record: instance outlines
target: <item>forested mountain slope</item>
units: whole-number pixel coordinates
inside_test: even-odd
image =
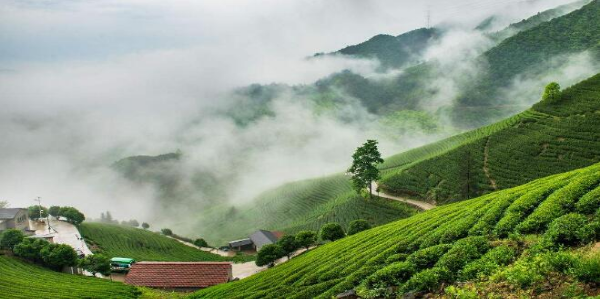
[[[349,55],[362,58],[375,58],[379,60],[384,70],[391,68],[399,68],[418,61],[420,57],[427,48],[440,37],[440,30],[435,28],[420,28],[395,36],[381,34],[373,37],[367,41],[356,45],[348,46],[333,53],[338,54]]]
[[[599,240],[599,163],[589,167],[536,180],[524,185],[458,203],[442,206],[405,219],[374,228],[319,247],[280,265],[242,280],[198,291],[194,296],[200,298],[331,298],[350,289],[355,289],[363,297],[414,297],[426,293],[445,293],[440,288],[460,282],[481,282],[500,285],[496,292],[509,294],[524,293],[533,298],[550,290],[559,293],[580,292],[585,295],[598,295],[599,277],[598,247],[593,261],[578,253],[578,247]],[[558,284],[547,285],[546,277],[555,282],[551,274],[563,282],[574,283],[569,286]],[[562,262],[554,261],[554,257],[563,257]],[[534,267],[537,263],[547,268]]]
[[[596,75],[563,91],[557,100],[539,102],[529,110],[500,122],[429,145],[387,158],[381,167],[384,172],[380,185],[385,191],[395,194],[407,194],[413,197],[444,203],[472,198],[492,191],[516,186],[541,177],[586,166],[599,161],[599,75]]]

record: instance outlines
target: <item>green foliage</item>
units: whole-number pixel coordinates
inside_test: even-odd
[[[28,209],[28,213],[29,217],[31,220],[35,220],[41,218],[46,218],[48,215],[48,210],[46,207],[38,205],[33,205],[35,206],[29,206]],[[40,210],[41,208],[41,212],[40,214]]]
[[[361,146],[357,148],[352,157],[353,158],[353,162],[351,166],[347,171],[352,174],[352,180],[355,191],[360,194],[362,189],[367,188],[371,191],[371,183],[376,180],[380,179],[379,171],[377,165],[384,162],[377,147],[377,141],[373,140],[369,140]]]
[[[148,223],[144,222],[143,222],[141,226],[143,229],[149,229],[150,227],[150,225]]]
[[[317,233],[313,231],[304,230],[299,232],[295,235],[295,240],[296,242],[299,247],[305,247],[307,250],[310,246],[314,245],[317,239]]]
[[[543,101],[555,101],[559,99],[560,99],[561,93],[560,86],[559,84],[555,82],[550,82],[545,88],[542,98]]]
[[[382,178],[380,185],[385,192],[392,194],[399,194],[444,203],[468,199],[497,190],[517,186],[538,178],[587,166],[599,160],[599,76],[596,75],[562,91],[559,101],[543,101],[535,105],[529,110],[500,122],[387,158],[381,166]]]
[[[50,206],[48,210],[48,213],[49,215],[58,219],[61,215],[60,214],[61,207],[57,206]]]
[[[40,255],[43,261],[44,265],[52,269],[59,271],[64,267],[69,267],[77,265],[77,254],[74,249],[70,246],[65,244],[49,244],[40,249]]]
[[[173,234],[172,230],[167,228],[163,228],[162,230],[161,228],[161,233],[164,235],[168,236],[172,236]]]
[[[91,273],[95,276],[96,272],[106,276],[110,275],[111,272],[110,259],[104,255],[100,254],[92,254],[94,255],[89,255],[85,257],[79,261],[79,266],[85,270]]]
[[[443,268],[451,271],[456,274],[461,269],[469,262],[479,257],[487,251],[489,247],[487,238],[479,236],[472,236],[459,240],[453,244],[453,247],[441,257],[435,266]]]
[[[547,239],[554,244],[560,246],[572,246],[589,242],[593,234],[585,225],[589,222],[584,215],[574,213],[570,213],[557,218],[550,225],[544,236]]]
[[[599,287],[600,269],[600,259],[598,251],[595,256],[591,257],[587,257],[577,258],[572,271],[576,278],[580,281],[587,283],[593,284]]]
[[[345,237],[345,233],[341,225],[336,223],[328,223],[322,227],[319,234],[321,239],[323,240],[327,240],[334,241],[342,238]]]
[[[297,250],[299,247],[299,245],[296,240],[295,236],[289,235],[285,235],[277,241],[277,243],[281,248],[284,251],[285,255],[289,255],[293,252]]]
[[[199,250],[185,245],[174,239],[155,233],[145,230],[126,226],[98,223],[91,223],[87,222],[80,225],[80,232],[87,242],[98,246],[102,253],[109,257],[127,257],[132,258],[138,261],[224,261],[223,257],[218,255]]]
[[[82,223],[85,219],[85,215],[75,208],[73,207],[61,207],[59,211],[59,215],[67,219],[67,221],[75,225],[78,225]]]
[[[368,221],[361,219],[357,220],[355,220],[350,223],[347,233],[348,235],[352,235],[357,233],[371,228],[371,226]]]
[[[25,236],[21,230],[13,229],[8,229],[3,231],[0,235],[0,248],[3,249],[11,250],[18,244],[22,242]]]
[[[33,299],[80,298],[104,299],[113,298],[119,299],[130,298],[137,298],[139,293],[135,287],[104,279],[74,275],[52,271],[48,269],[14,258],[0,255],[0,289],[2,292],[2,298],[26,298]]]
[[[255,262],[257,266],[262,266],[267,265],[272,263],[276,260],[286,255],[285,251],[280,245],[276,244],[269,244],[264,246],[259,250],[257,254],[257,258]]]
[[[378,35],[365,42],[359,44],[346,47],[336,52],[336,53],[364,58],[377,58],[381,63],[384,69],[393,68],[398,68],[416,62],[416,58],[439,36],[440,32],[434,28],[422,28],[404,33],[398,36],[382,35]]]
[[[26,238],[20,243],[13,247],[13,251],[15,255],[34,262],[39,263],[43,261],[41,253],[41,250],[49,244],[49,242],[43,239],[36,239]]]
[[[576,210],[581,213],[588,214],[594,211],[599,209],[600,205],[600,190],[599,188],[595,188],[582,197],[576,204]]]
[[[490,275],[502,266],[507,265],[513,261],[516,255],[516,251],[512,248],[506,245],[502,245],[492,249],[480,258],[469,263],[460,271],[460,279],[464,281],[484,278]]]
[[[415,266],[419,270],[433,267],[440,258],[448,251],[453,247],[449,244],[442,244],[438,245],[429,247],[419,250],[408,256],[407,261]]]
[[[397,295],[401,297],[406,293],[413,292],[411,293],[420,292],[432,292],[438,290],[441,284],[450,279],[450,271],[442,267],[434,267],[436,268],[427,269],[420,272],[416,274],[412,277],[402,286]]]
[[[208,243],[203,239],[201,238],[197,238],[199,239],[194,240],[194,243],[193,244],[198,247],[208,247]]]
[[[409,292],[438,292],[442,287],[442,283],[452,284],[464,274],[472,274],[506,282],[508,277],[517,289],[528,285],[528,281],[535,284],[546,277],[556,269],[565,269],[566,263],[560,261],[554,262],[548,258],[536,263],[516,262],[509,266],[505,266],[524,257],[537,257],[546,253],[527,250],[525,255],[516,250],[534,242],[517,240],[490,241],[481,236],[470,236],[466,238],[461,234],[448,234],[455,230],[470,233],[471,227],[464,228],[465,224],[478,225],[480,217],[488,215],[489,210],[499,215],[499,207],[506,209],[514,201],[530,191],[544,187],[550,190],[542,194],[550,195],[561,186],[557,182],[586,184],[582,179],[597,173],[600,165],[596,164],[589,167],[536,180],[527,184],[476,198],[435,208],[398,221],[376,227],[321,246],[285,263],[242,280],[197,291],[192,296],[196,298],[294,298],[300,296],[307,298],[331,298],[347,290],[357,288],[358,293],[366,297],[384,297],[393,296],[402,297]],[[486,264],[495,263],[500,267],[468,271],[479,262]],[[494,228],[499,218],[487,218],[491,223],[489,227]],[[434,241],[432,246],[419,249],[421,245],[427,245],[426,240]],[[488,244],[498,244],[510,246],[498,246],[487,251]],[[442,236],[448,236],[446,244],[439,244]],[[462,248],[471,255],[464,257],[460,255]],[[570,267],[566,274],[573,274],[575,267]],[[542,205],[549,199],[543,198],[538,205]],[[592,191],[597,185],[587,187]],[[415,272],[410,272],[410,266],[414,268]],[[558,256],[554,252],[549,257]],[[450,266],[452,270],[440,265]],[[543,230],[535,234],[544,234]],[[493,235],[487,238],[496,239]]]

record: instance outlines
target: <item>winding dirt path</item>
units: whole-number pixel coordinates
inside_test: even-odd
[[[420,209],[424,210],[428,210],[432,209],[436,207],[437,206],[423,201],[413,200],[401,197],[389,195],[382,192],[378,192],[376,191],[378,186],[376,182],[372,182],[372,193],[373,195],[392,200],[403,202],[414,206]]]
[[[490,183],[494,190],[498,190],[498,188],[496,184],[496,182],[491,176],[489,172],[488,164],[489,154],[489,147],[490,137],[488,137],[486,143],[484,151],[483,170]]]

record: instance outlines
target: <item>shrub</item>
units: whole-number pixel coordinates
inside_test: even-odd
[[[317,235],[314,231],[301,231],[296,234],[295,239],[299,247],[304,247],[307,249],[314,244],[315,244]]]
[[[285,235],[279,240],[278,240],[277,244],[281,247],[285,254],[289,257],[290,253],[296,251],[299,247],[294,236],[290,235]]]
[[[150,226],[148,223],[144,222],[143,222],[141,226],[143,229],[148,229]]]
[[[550,225],[548,229],[545,233],[544,237],[554,244],[559,245],[571,246],[576,245],[590,241],[591,235],[587,231],[588,227],[586,227],[588,221],[586,217],[582,215],[574,213],[570,213],[554,220]]]
[[[350,223],[348,231],[348,235],[352,235],[357,233],[371,228],[370,224],[365,220],[361,219],[357,220],[355,220]]]
[[[45,265],[52,269],[59,270],[66,266],[73,266],[77,265],[77,254],[74,249],[70,246],[65,244],[48,244],[40,251],[41,257]]]
[[[28,215],[31,220],[34,220],[42,218],[46,218],[48,215],[48,209],[45,207],[37,205],[32,206],[28,207]],[[41,209],[41,213],[40,215],[40,211]]]
[[[382,285],[389,286],[397,286],[406,281],[416,272],[415,266],[411,263],[407,262],[398,262],[389,265],[377,271],[366,279],[365,284],[370,288]]]
[[[480,258],[469,263],[460,271],[460,279],[465,281],[475,279],[479,279],[490,275],[501,266],[507,265],[514,260],[516,253],[514,249],[505,245],[501,245],[490,250]]]
[[[41,250],[50,243],[42,239],[35,239],[25,238],[22,242],[13,247],[14,254],[20,257],[36,262],[42,262]]]
[[[284,250],[279,245],[275,244],[269,244],[262,247],[257,254],[257,258],[255,262],[257,266],[262,266],[267,265],[272,263],[276,260],[284,256],[285,254]]]
[[[167,228],[163,228],[162,230],[161,228],[161,233],[164,235],[169,236],[173,235],[173,234],[172,230]]]
[[[345,235],[343,228],[339,224],[335,223],[328,223],[321,228],[320,234],[320,238],[323,240],[327,240],[334,241],[343,238]]]
[[[84,214],[80,212],[80,211],[73,207],[61,207],[59,212],[60,216],[64,217],[68,220],[67,221],[73,224],[78,225],[82,223],[85,219],[85,218]]]
[[[111,273],[111,268],[110,264],[111,262],[109,258],[101,254],[95,254],[93,255],[89,255],[85,257],[79,261],[79,266],[85,270],[91,273],[95,276],[96,272],[106,276]]]
[[[442,255],[443,255],[453,246],[449,244],[442,244],[440,245],[433,246],[419,250],[408,256],[407,261],[415,265],[418,270],[429,268],[433,267]]]
[[[457,241],[449,251],[442,256],[436,264],[437,267],[442,267],[451,271],[452,272],[457,272],[469,262],[481,256],[489,248],[486,238],[479,236],[473,236]]]
[[[595,189],[589,192],[582,197],[576,204],[576,210],[583,214],[590,214],[599,209],[600,203],[600,188],[596,187]]]
[[[405,253],[395,253],[397,254],[393,254],[388,257],[387,258],[385,262],[388,264],[392,264],[390,263],[405,261],[409,255]]]
[[[48,214],[57,219],[61,216],[60,213],[61,207],[57,206],[50,206],[48,210]]]
[[[22,242],[24,238],[24,235],[22,231],[15,229],[8,229],[4,231],[3,231],[1,235],[0,236],[0,248],[4,249],[13,250],[14,247],[18,244]]]
[[[198,247],[208,247],[208,243],[203,239],[201,238],[197,238],[199,239],[194,240],[193,244]]]
[[[450,273],[447,269],[439,267],[434,267],[436,268],[427,269],[420,272],[416,274],[412,277],[404,284],[400,290],[399,290],[401,294],[396,296],[402,297],[404,293],[413,292],[433,292],[439,289],[442,283],[446,282],[450,277]]]
[[[587,257],[578,259],[575,263],[573,272],[575,276],[579,281],[599,286],[600,270],[600,266],[599,253],[597,253],[596,257]]]

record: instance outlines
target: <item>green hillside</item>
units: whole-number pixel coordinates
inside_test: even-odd
[[[598,295],[599,277],[599,260],[588,260],[583,256],[575,254],[578,248],[567,248],[560,252],[560,246],[571,247],[589,243],[599,238],[599,163],[589,167],[536,180],[527,184],[458,203],[443,206],[321,246],[288,262],[242,280],[198,291],[194,296],[200,298],[331,298],[349,289],[356,289],[362,297],[408,297],[408,293],[415,296],[425,292],[441,293],[441,285],[453,285],[457,282],[490,282],[511,290],[506,293],[526,292],[533,298],[546,291],[562,287],[547,284],[546,278],[559,275],[562,282],[573,283],[568,291],[579,291],[587,295]],[[571,258],[557,261],[552,258],[566,256]],[[527,274],[526,280],[519,274]]]
[[[138,261],[223,261],[224,257],[196,249],[185,245],[175,240],[150,231],[126,226],[98,223],[91,223],[85,222],[80,225],[80,231],[82,235],[86,240],[88,244],[92,244],[92,250],[95,252],[101,251],[110,257],[125,257],[132,258]]]
[[[538,25],[527,30],[522,31],[504,40],[498,45],[484,54],[489,65],[489,73],[491,78],[489,84],[494,82],[494,86],[502,86],[506,84],[516,75],[522,73],[528,69],[536,70],[544,66],[543,62],[560,54],[573,53],[578,53],[582,51],[598,49],[600,36],[599,25],[600,19],[599,0],[595,0],[581,8],[566,15]]]
[[[523,184],[537,178],[586,166],[599,161],[599,74],[562,91],[561,98],[555,101],[543,101],[535,105],[529,110],[498,123],[394,156],[386,160],[382,167],[384,174],[380,184],[383,190],[395,194],[407,194],[413,197],[444,203],[471,198],[496,190],[503,189]]]
[[[137,298],[140,293],[135,287],[126,285],[118,282],[113,282],[109,280],[56,272],[16,258],[7,256],[0,255],[0,298],[8,299],[13,298],[37,299],[40,298],[94,298],[99,299],[114,298],[118,299],[129,298]]]
[[[242,238],[259,229],[276,230],[292,233],[305,229],[317,230],[325,223],[336,222],[346,227],[352,221],[358,219],[365,219],[375,226],[413,215],[417,210],[403,203],[384,199],[375,199],[367,201],[357,195],[352,189],[349,178],[343,174],[333,176],[290,183],[262,194],[248,204],[235,207],[218,207],[204,211],[195,232],[211,242],[219,245],[231,240]]]
[[[376,58],[381,62],[383,69],[394,68],[399,68],[411,63],[415,63],[431,43],[440,37],[440,30],[433,28],[420,28],[395,36],[381,34],[373,37],[367,41],[356,45],[348,46],[333,53],[365,58]]]

